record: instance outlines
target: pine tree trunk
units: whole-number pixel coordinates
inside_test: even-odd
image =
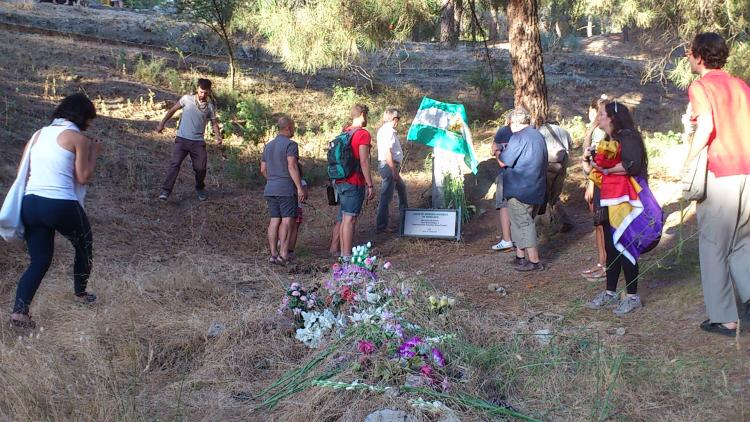
[[[498,17],[498,10],[492,5],[488,13],[489,15],[487,21],[487,25],[489,29],[488,34],[488,39],[491,41],[499,41],[499,29],[500,23]]]
[[[462,25],[464,10],[464,5],[463,0],[454,0],[454,15],[455,19],[454,30],[454,35],[456,42],[459,40],[462,33]]]
[[[236,84],[238,80],[239,66],[238,66],[233,47],[230,39],[224,39],[226,49],[227,47],[227,51],[229,62],[228,76],[231,81],[232,90],[236,88]]]
[[[455,34],[454,0],[444,0],[441,16],[440,33],[440,43],[447,44],[452,47],[456,45],[457,40]]]
[[[547,94],[543,64],[543,60],[539,28],[537,4],[536,0],[510,0],[508,7],[510,54],[513,80],[515,87],[515,105],[527,108],[532,116],[532,123],[538,126],[546,120],[548,111]]]

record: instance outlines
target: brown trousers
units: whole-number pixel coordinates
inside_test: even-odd
[[[203,190],[205,187],[205,179],[207,171],[207,158],[206,143],[202,141],[192,141],[180,137],[176,137],[171,159],[170,167],[166,178],[162,186],[162,191],[171,192],[173,188],[181,167],[182,163],[187,156],[190,155],[193,169],[195,173],[195,186],[196,190]]]

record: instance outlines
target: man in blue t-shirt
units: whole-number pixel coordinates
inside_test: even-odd
[[[503,196],[503,184],[502,169],[500,169],[496,178],[496,185],[495,202],[496,208],[499,212],[501,231],[501,241],[491,246],[492,250],[504,252],[511,252],[513,249],[513,244],[511,239],[510,226],[510,221],[509,212],[507,206],[507,202]],[[506,117],[505,122],[505,126],[500,127],[495,135],[492,146],[492,155],[497,159],[508,143],[513,133],[510,128],[508,119]]]
[[[498,159],[503,170],[503,195],[507,202],[511,223],[511,231],[512,239],[516,246],[516,257],[514,261],[514,269],[518,271],[543,271],[544,267],[540,260],[537,247],[537,236],[534,218],[540,208],[545,202],[548,157],[545,139],[540,132],[530,125],[531,115],[525,108],[517,107],[510,114],[510,127],[513,133],[507,146]]]

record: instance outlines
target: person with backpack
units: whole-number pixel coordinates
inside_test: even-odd
[[[96,295],[86,291],[92,268],[93,254],[92,247],[93,239],[90,223],[83,208],[86,186],[93,179],[96,162],[101,150],[101,143],[82,134],[97,115],[94,105],[86,95],[79,93],[64,98],[52,114],[53,122],[37,132],[27,146],[19,174],[20,182],[26,181],[20,211],[24,237],[30,258],[30,264],[19,280],[10,321],[13,326],[19,328],[33,329],[36,325],[29,314],[29,307],[39,287],[51,264],[54,252],[55,236],[58,232],[71,242],[75,250],[73,273],[74,299],[81,304],[93,304],[96,300]]]
[[[604,226],[606,257],[606,289],[587,302],[585,306],[590,309],[614,308],[614,314],[620,316],[630,313],[643,306],[637,291],[639,275],[638,256],[654,247],[658,243],[663,225],[663,213],[648,187],[648,160],[643,138],[637,130],[627,107],[620,102],[610,102],[601,108],[598,121],[601,128],[607,133],[609,140],[600,140],[593,162],[584,162],[584,170],[591,173],[601,192],[600,206],[607,208],[608,218]],[[626,295],[620,300],[617,288],[620,272],[624,272]]]
[[[371,134],[364,128],[367,126],[369,109],[365,104],[355,104],[350,111],[352,122],[347,128],[330,143],[328,154],[328,177],[332,180],[339,203],[339,210],[337,216],[336,223],[333,228],[331,251],[335,251],[335,239],[339,239],[338,244],[341,257],[346,261],[351,258],[353,241],[357,219],[361,212],[365,197],[368,201],[374,198],[374,189],[370,169]]]
[[[547,207],[553,220],[561,223],[561,227],[560,232],[565,233],[570,231],[574,228],[575,224],[566,212],[560,199],[560,196],[563,190],[569,164],[569,154],[572,142],[570,134],[556,122],[552,121],[540,126],[538,129],[545,139],[548,153],[547,182]]]

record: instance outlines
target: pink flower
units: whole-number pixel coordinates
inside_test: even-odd
[[[305,296],[301,296],[300,299],[301,301],[305,302],[307,301],[307,297]]]
[[[389,270],[392,266],[391,262],[390,261],[386,261],[383,265],[383,267],[385,270]]]
[[[373,262],[373,261],[370,257],[366,258],[364,264],[365,262],[365,265],[369,267],[370,266],[372,266]]]
[[[295,290],[294,292],[293,290],[292,294],[291,292],[292,296],[298,297],[300,296],[300,292]]]
[[[300,284],[295,282],[296,283],[292,283],[290,287],[292,287],[290,288],[296,290],[300,288]]]
[[[426,377],[430,378],[432,374],[432,368],[428,365],[423,365],[420,369],[420,373]]]
[[[365,355],[369,355],[373,353],[376,347],[375,346],[373,342],[365,340],[360,340],[358,343],[358,351]]]

